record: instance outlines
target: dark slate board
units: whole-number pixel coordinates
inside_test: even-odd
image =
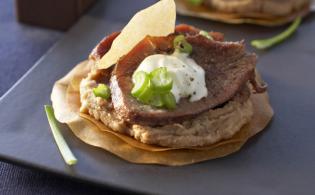
[[[6,161],[63,175],[71,178],[124,190],[153,193],[170,194],[312,194],[315,190],[315,141],[315,122],[314,118],[315,104],[315,92],[314,88],[315,78],[315,46],[313,37],[315,33],[315,19],[314,15],[307,18],[294,36],[284,43],[266,52],[257,52],[259,56],[258,68],[269,86],[270,99],[275,111],[274,119],[265,131],[249,141],[241,151],[237,153],[224,158],[182,167],[169,167],[154,165],[140,165],[128,163],[105,151],[86,145],[76,138],[67,127],[63,125],[62,129],[68,143],[79,160],[78,164],[73,167],[66,166],[59,153],[52,137],[43,108],[44,104],[50,103],[50,94],[53,83],[68,72],[77,63],[86,58],[92,48],[103,36],[121,28],[135,11],[153,2],[144,2],[136,1],[131,5],[125,5],[123,13],[118,11],[124,1],[104,1],[87,15],[83,17],[68,34],[33,66],[0,100],[0,158]],[[228,40],[239,40],[244,38],[247,42],[253,38],[266,37],[270,36],[281,31],[284,27],[271,28],[259,27],[251,25],[229,25],[186,17],[178,17],[178,22],[191,24],[204,29],[224,32]],[[250,51],[256,51],[249,47]]]

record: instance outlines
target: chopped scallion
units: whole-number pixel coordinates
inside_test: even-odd
[[[161,67],[156,69],[150,73],[150,77],[153,85],[154,90],[158,92],[166,92],[171,90],[172,88],[173,83],[173,79],[172,78],[168,72],[166,67]]]
[[[147,86],[137,97],[137,99],[144,103],[149,103],[149,102],[153,95],[153,91],[151,85]]]
[[[177,108],[176,107],[176,101],[174,95],[170,92],[168,93],[166,93],[162,95],[162,99],[164,104],[166,108],[171,109]]]
[[[190,4],[196,6],[198,6],[202,4],[203,2],[203,0],[185,0]]]
[[[190,54],[192,52],[192,48],[191,44],[189,44],[185,38],[185,36],[183,35],[179,35],[175,37],[173,43],[175,50],[178,51],[182,53],[186,53]]]
[[[168,71],[166,67],[160,67],[155,69],[151,73],[147,73],[143,71],[138,71],[133,74],[132,79],[134,86],[131,91],[131,95],[144,104],[148,104],[155,107],[162,108],[173,109],[176,107],[176,103],[174,95],[170,92],[173,86],[173,80]]]
[[[137,71],[133,76],[133,83],[135,84],[131,92],[133,96],[137,97],[142,93],[148,88],[150,80],[149,76],[146,72],[142,71]]]
[[[153,93],[151,100],[150,98],[149,104],[154,106],[157,107],[163,107],[164,105],[164,103],[162,99],[161,94],[157,93],[155,93],[154,95]]]
[[[97,87],[93,89],[93,92],[96,97],[100,97],[106,99],[108,99],[110,96],[110,90],[108,86],[104,84],[98,84],[98,86]]]
[[[198,33],[201,35],[209,39],[209,40],[213,40],[212,36],[206,31],[202,30]]]

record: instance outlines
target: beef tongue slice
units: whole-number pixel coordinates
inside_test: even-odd
[[[250,81],[256,84],[257,89],[263,89],[258,87],[257,82],[254,82],[255,76],[256,54],[245,53],[244,42],[223,42],[210,40],[198,34],[194,33],[186,34],[186,39],[193,46],[193,51],[190,56],[205,70],[206,76],[206,86],[208,90],[208,96],[198,101],[193,102],[189,102],[187,98],[181,99],[174,110],[161,109],[146,105],[136,100],[131,94],[131,90],[133,86],[132,79],[132,75],[139,65],[146,57],[154,54],[169,53],[173,51],[172,43],[175,35],[170,35],[166,37],[152,37],[148,36],[139,43],[127,54],[118,61],[112,73],[110,85],[112,94],[112,100],[115,111],[124,121],[134,124],[151,125],[149,126],[163,125],[171,123],[178,122],[195,117],[201,113],[207,111],[223,104],[230,100]]]

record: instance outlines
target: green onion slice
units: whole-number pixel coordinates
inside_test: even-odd
[[[152,95],[152,91],[151,87],[150,78],[148,74],[146,72],[142,71],[137,71],[133,76],[134,87],[133,88],[131,92],[132,96],[136,97],[137,99],[142,101],[143,102],[148,102],[150,98]]]
[[[108,99],[110,96],[110,90],[108,86],[104,84],[100,84],[95,88],[94,87],[93,92],[96,97],[100,97],[106,99]]]
[[[164,105],[164,103],[162,99],[161,94],[157,93],[153,94],[149,102],[149,104],[154,106],[157,107],[163,107]]]
[[[131,95],[141,102],[153,106],[160,108],[164,107],[170,109],[174,109],[176,106],[176,101],[174,96],[171,91],[173,85],[173,81],[166,67],[160,67],[155,69],[151,72],[149,74],[143,71],[138,71],[133,74],[132,79],[134,86],[131,91]]]
[[[55,117],[54,112],[52,106],[48,105],[45,105],[45,109],[48,121],[51,128],[52,133],[56,143],[63,158],[68,165],[73,165],[77,163],[77,160],[71,151],[63,137],[58,127],[57,123],[58,123]]]
[[[137,97],[137,99],[144,103],[148,104],[153,95],[153,91],[150,85]]]
[[[301,17],[297,17],[294,21],[286,30],[279,34],[273,37],[268,39],[256,40],[251,41],[251,45],[256,48],[259,49],[266,49],[271,47],[283,41],[289,37],[296,31],[299,26],[301,22]]]
[[[209,39],[209,40],[213,40],[212,36],[206,31],[202,30],[198,33],[201,35]]]
[[[185,36],[183,35],[179,35],[175,37],[173,43],[175,50],[180,51],[178,52],[186,53],[190,54],[192,52],[192,48],[191,44],[189,44],[185,38]]]
[[[175,109],[176,107],[176,100],[174,96],[171,92],[163,94],[162,95],[162,99],[165,107],[169,109]]]
[[[202,4],[203,2],[203,0],[185,0],[190,4],[196,6],[198,6]]]
[[[171,90],[173,85],[173,80],[166,67],[161,67],[154,70],[150,73],[150,76],[153,87],[155,91],[160,92],[167,92]]]

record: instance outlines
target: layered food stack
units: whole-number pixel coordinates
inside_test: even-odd
[[[244,41],[234,42],[225,41],[222,33],[216,32],[208,32],[186,24],[182,24],[175,27],[176,14],[174,0],[163,0],[150,7],[137,13],[120,32],[115,32],[104,38],[92,51],[88,60],[79,64],[63,78],[55,83],[52,94],[52,100],[56,118],[61,122],[67,123],[75,135],[83,141],[88,144],[102,148],[117,155],[122,158],[134,163],[154,163],[168,165],[184,165],[224,156],[236,151],[251,137],[265,128],[273,114],[266,91],[266,86],[257,75],[255,66],[257,58],[255,54],[246,52]]]

